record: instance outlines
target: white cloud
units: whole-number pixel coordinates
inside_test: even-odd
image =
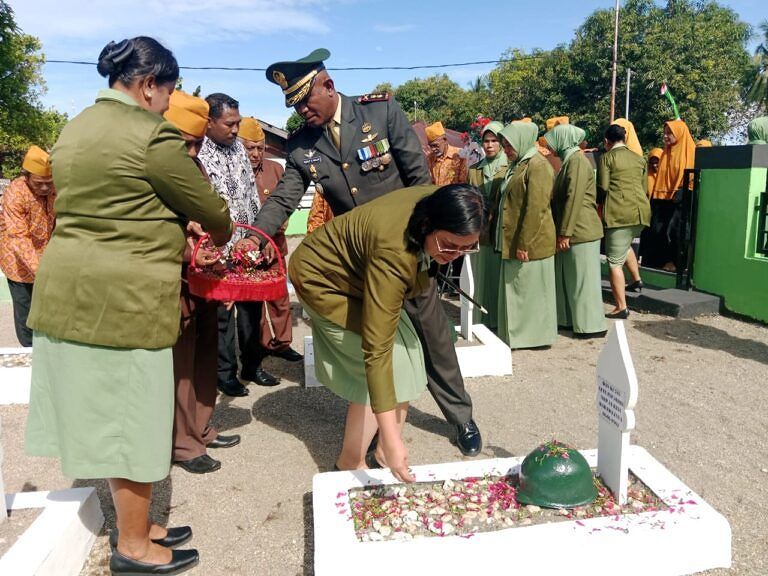
[[[212,0],[208,2],[193,2],[178,0],[121,0],[99,1],[77,0],[15,0],[11,2],[16,15],[16,21],[25,32],[41,39],[45,47],[56,47],[56,57],[64,50],[69,58],[91,40],[101,45],[109,40],[144,34],[162,39],[174,49],[188,45],[214,41],[221,42],[245,40],[289,32],[325,34],[330,30],[321,17],[329,4],[314,0]]]
[[[392,25],[378,24],[373,27],[375,31],[386,33],[390,33],[394,34],[407,32],[415,29],[416,28],[414,24],[406,24]]]

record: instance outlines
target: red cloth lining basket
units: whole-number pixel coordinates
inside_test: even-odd
[[[265,238],[272,247],[277,257],[278,269],[277,275],[258,281],[247,281],[216,277],[211,275],[203,268],[196,266],[196,255],[201,245],[210,236],[207,234],[201,236],[194,247],[187,277],[190,291],[193,295],[210,300],[225,301],[270,301],[285,297],[288,293],[284,262],[281,254],[271,237],[259,229],[252,226],[236,223],[235,227],[246,228],[255,232]]]

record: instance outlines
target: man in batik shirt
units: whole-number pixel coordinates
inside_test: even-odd
[[[206,98],[210,108],[206,136],[198,156],[216,190],[228,203],[232,220],[237,223],[252,225],[260,208],[254,174],[244,146],[237,138],[241,120],[238,101],[225,94],[215,92]],[[235,337],[236,329],[240,351],[241,380],[253,382],[263,386],[276,386],[280,380],[263,370],[261,363],[266,354],[260,343],[260,320],[263,306],[261,302],[237,302],[234,307],[237,311],[236,317],[232,306],[223,305],[219,307],[219,336],[218,387],[222,393],[232,396],[246,396],[250,391],[237,379],[237,363]],[[231,244],[246,236],[244,229],[238,228],[232,238]]]
[[[448,144],[445,130],[441,122],[435,122],[425,129],[430,152],[428,159],[429,168],[434,185],[442,185],[464,183],[468,182],[468,168],[466,158],[461,156],[461,149]]]
[[[26,326],[34,281],[40,258],[52,234],[55,223],[54,203],[55,195],[48,153],[33,145],[24,157],[21,176],[12,181],[2,196],[2,222],[0,238],[0,268],[6,276],[13,304],[15,331],[19,343],[26,347],[32,346],[32,330]]]

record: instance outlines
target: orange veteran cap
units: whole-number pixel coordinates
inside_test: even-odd
[[[207,128],[209,109],[208,103],[204,100],[186,93],[180,90],[176,90],[171,95],[168,109],[164,115],[165,119],[175,125],[179,130],[196,137],[200,137],[204,136]]]
[[[49,154],[39,147],[35,145],[32,145],[27,152],[22,164],[22,169],[31,174],[42,177],[51,177],[51,168]]]

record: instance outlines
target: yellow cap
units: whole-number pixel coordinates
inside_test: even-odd
[[[242,119],[238,132],[238,136],[243,139],[255,142],[257,142],[265,139],[265,134],[258,120],[252,117],[247,117]]]
[[[707,139],[702,139],[696,142],[696,147],[712,147],[713,145],[711,141]]]
[[[208,120],[209,106],[206,101],[198,97],[193,96],[177,89],[171,95],[168,109],[164,115],[165,119],[172,123],[181,131],[196,137],[201,137],[205,135]]]
[[[558,125],[563,124],[569,124],[569,116],[559,116],[557,117],[553,117],[546,120],[546,130],[548,131]]]
[[[445,136],[445,130],[441,122],[438,121],[430,125],[425,128],[426,136],[429,143],[435,140],[440,137]]]
[[[36,145],[32,145],[28,150],[23,161],[22,169],[31,174],[42,177],[51,177],[51,168],[49,154]]]

